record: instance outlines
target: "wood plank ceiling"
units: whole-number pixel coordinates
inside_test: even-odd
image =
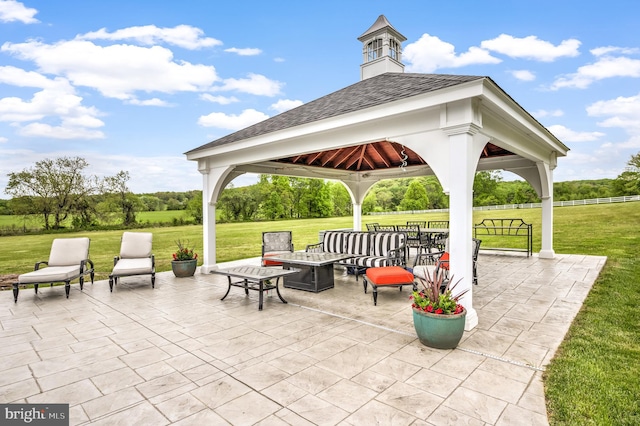
[[[380,141],[367,144],[311,153],[278,159],[277,162],[289,164],[296,164],[352,171],[369,171],[404,166],[424,165],[426,162],[418,154],[398,143],[389,141]],[[513,155],[512,153],[488,142],[480,157],[485,158],[509,155]]]

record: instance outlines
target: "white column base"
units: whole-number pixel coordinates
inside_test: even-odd
[[[555,258],[555,251],[551,249],[549,250],[542,250],[538,253],[538,257],[540,258],[547,259],[551,259]]]
[[[200,268],[200,273],[203,274],[207,274],[211,273],[211,271],[219,269],[218,265],[217,264],[211,265],[205,265],[203,264]]]
[[[478,317],[477,312],[475,309],[471,308],[466,308],[467,310],[465,321],[465,326],[464,330],[466,331],[470,331],[475,328],[478,324]]]

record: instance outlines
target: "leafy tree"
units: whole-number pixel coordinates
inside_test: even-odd
[[[500,204],[501,203],[497,196],[497,187],[502,178],[499,171],[482,171],[476,173],[473,186],[474,206],[482,206]]]
[[[160,211],[164,210],[165,206],[161,199],[155,195],[147,194],[143,194],[138,197],[142,207],[142,211]]]
[[[303,207],[303,217],[311,218],[326,217],[330,217],[333,210],[333,206],[330,189],[325,181],[320,179],[306,179],[306,189],[303,195],[302,205]]]
[[[132,225],[136,223],[136,211],[141,205],[137,196],[130,191],[127,184],[130,178],[129,172],[121,171],[112,177],[106,177],[104,182],[105,190],[113,204],[122,215],[122,221],[123,225],[128,226]]]
[[[5,192],[14,197],[23,197],[33,211],[43,215],[45,229],[60,228],[64,220],[78,208],[84,205],[80,200],[97,192],[100,187],[98,178],[94,176],[86,176],[82,173],[89,165],[85,159],[78,157],[62,157],[54,160],[47,159],[37,162],[34,167],[19,172],[9,173],[9,180]],[[53,225],[49,222],[53,217]]]
[[[403,211],[426,210],[429,206],[429,200],[426,189],[419,180],[412,180],[406,192],[404,197],[399,206],[399,210]]]
[[[290,215],[292,206],[291,199],[291,188],[289,182],[289,178],[285,176],[279,176],[261,175],[258,183],[263,201],[260,207],[261,215],[266,218],[272,220],[284,218]]]
[[[353,210],[352,205],[352,201],[350,196],[347,190],[342,183],[338,182],[328,182],[327,184],[330,191],[330,195],[333,202],[333,209],[332,216],[346,216],[351,215]]]
[[[640,194],[640,152],[631,156],[631,157],[627,164],[626,170],[617,177],[615,183],[615,188],[617,189],[618,195],[635,195]]]
[[[192,217],[193,217],[196,224],[203,224],[203,204],[202,191],[194,191],[200,195],[194,197],[187,203],[186,212]]]

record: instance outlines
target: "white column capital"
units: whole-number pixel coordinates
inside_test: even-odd
[[[450,126],[441,127],[441,129],[446,135],[451,136],[463,134],[475,135],[480,132],[481,127],[474,123],[463,123],[459,124]]]

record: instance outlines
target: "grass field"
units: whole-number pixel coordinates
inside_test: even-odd
[[[640,424],[640,268],[640,202],[554,208],[554,248],[557,253],[565,253],[609,256],[608,261],[545,375],[546,398],[550,422],[554,425],[635,425]],[[319,230],[351,227],[352,217],[217,225],[217,262],[259,256],[261,251],[261,235],[262,231],[292,230],[296,249],[317,241]],[[34,261],[47,259],[52,239],[57,235],[28,235],[12,237],[0,237],[0,274],[23,273],[33,269]],[[146,229],[154,234],[153,242],[158,271],[170,270],[170,262],[176,239],[191,240],[200,254],[202,247],[202,226],[183,226]],[[112,267],[114,255],[118,254],[121,231],[101,231],[63,235],[69,237],[82,235],[91,238],[91,256],[98,272],[98,279],[105,279]],[[474,223],[487,217],[522,218],[534,226],[534,253],[540,249],[541,210],[537,209],[474,212]],[[397,224],[412,220],[447,220],[447,214],[364,216],[363,223]],[[482,247],[504,243],[483,238]]]
[[[191,219],[184,210],[166,210],[164,211],[160,211],[140,212],[136,213],[136,218],[138,223],[153,223],[172,223],[176,219]],[[43,221],[42,216],[38,215],[21,216],[11,215],[0,215],[0,228],[15,227],[21,228],[25,227],[30,229],[41,228],[43,227]],[[69,227],[69,222],[64,224]],[[52,219],[50,223],[53,223]]]

